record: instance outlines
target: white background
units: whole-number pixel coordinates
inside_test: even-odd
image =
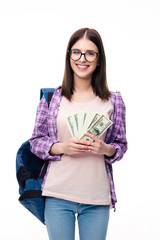
[[[100,33],[105,47],[107,64],[107,79],[110,91],[121,91],[126,107],[128,151],[120,162],[114,163],[114,177],[118,202],[116,206],[117,212],[111,211],[107,240],[160,240],[160,200],[159,187],[160,183],[159,174],[160,169],[159,142],[160,130],[159,126],[160,118],[159,113],[160,109],[159,105],[160,55],[160,2],[156,0],[123,0],[97,1],[93,0],[69,1],[16,0],[12,1],[1,0],[0,5],[0,83],[1,89],[0,93],[1,113],[0,122],[1,132],[1,140],[0,209],[1,228],[0,233],[0,239],[48,240],[46,228],[18,202],[18,185],[16,180],[15,163],[16,153],[21,144],[29,138],[32,134],[39,97],[40,87],[55,87],[61,83],[63,78],[65,53],[68,41],[73,32],[82,27],[94,28]],[[78,240],[78,229],[76,223],[76,240]]]

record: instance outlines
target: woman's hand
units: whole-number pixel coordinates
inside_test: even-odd
[[[55,154],[68,154],[66,155],[80,154],[85,153],[90,151],[89,148],[90,142],[85,140],[79,139],[71,139],[68,141],[63,143],[59,143],[59,142],[52,145],[50,151],[50,152],[52,155]]]
[[[106,155],[110,157],[114,155],[116,151],[114,147],[112,145],[108,144],[106,144],[106,143],[95,136],[89,133],[85,133],[86,136],[88,136],[94,140],[94,142],[89,142],[90,144],[89,149],[90,153],[101,155]]]
[[[70,139],[69,141],[62,143],[59,142],[52,145],[50,151],[50,153],[51,155],[56,154],[65,154],[69,155],[86,153],[89,152],[95,154],[101,155],[105,155],[109,156],[109,157],[114,155],[116,151],[114,147],[112,145],[104,143],[105,142],[101,140],[95,136],[89,133],[85,133],[85,135],[90,137],[95,141],[93,142],[80,139]]]

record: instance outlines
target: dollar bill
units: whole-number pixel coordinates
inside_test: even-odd
[[[92,134],[99,138],[113,123],[111,120],[103,115],[87,130],[87,132]],[[88,141],[92,141],[93,143],[93,139],[88,136],[84,135],[80,138]]]
[[[73,116],[71,115],[69,116],[67,116],[67,123],[71,134],[74,139],[75,137],[74,127],[73,120]]]
[[[79,119],[79,114],[78,113],[74,113],[72,116],[73,121],[73,125],[74,137],[77,138],[78,137],[79,127],[79,122],[78,117]]]
[[[95,118],[96,113],[92,112],[86,112],[85,117],[85,122],[84,120],[83,124],[80,129],[78,136],[78,138],[82,137],[84,132],[86,132],[86,131],[89,127],[93,121],[94,116]]]
[[[93,118],[89,126],[87,127],[90,128],[101,116],[101,115],[96,113]]]
[[[87,111],[77,111],[79,112],[74,112],[66,118],[68,127],[71,134],[73,138],[78,139],[84,139],[89,141],[93,141],[92,139],[85,135],[83,134],[86,132],[88,132],[98,137],[98,138],[112,125],[112,121],[108,118],[103,115],[98,114],[98,113]]]

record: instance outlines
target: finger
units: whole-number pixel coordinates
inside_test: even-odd
[[[98,149],[93,146],[90,146],[88,151],[91,153],[95,154],[99,154],[97,150]]]
[[[81,144],[73,143],[73,145],[72,145],[75,151],[86,151],[90,148],[89,147],[88,145]]]
[[[89,150],[89,146],[83,145],[78,145],[77,149],[81,151],[88,151]]]
[[[73,151],[77,153],[83,153],[90,152],[90,150],[87,145],[87,148],[82,147],[84,148],[81,147],[83,146],[76,148],[73,150]]]
[[[86,145],[90,145],[90,142],[82,139],[74,139],[73,142],[77,144]]]
[[[99,140],[98,139],[96,136],[87,132],[86,134],[85,132],[85,135],[90,137],[91,138],[95,141]]]

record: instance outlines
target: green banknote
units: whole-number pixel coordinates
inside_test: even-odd
[[[113,124],[112,121],[103,115],[92,125],[91,125],[89,129],[87,129],[87,132],[94,135],[99,138],[109,127]],[[84,135],[80,138],[88,141],[93,141],[93,139],[88,136]]]
[[[112,121],[108,118],[103,115],[101,115],[97,113],[89,111],[77,111],[79,112],[74,112],[70,115],[66,117],[67,124],[70,132],[73,138],[78,139],[84,139],[89,141],[93,141],[94,140],[90,138],[87,136],[83,134],[87,132],[88,132],[98,137],[98,138],[112,125]]]

